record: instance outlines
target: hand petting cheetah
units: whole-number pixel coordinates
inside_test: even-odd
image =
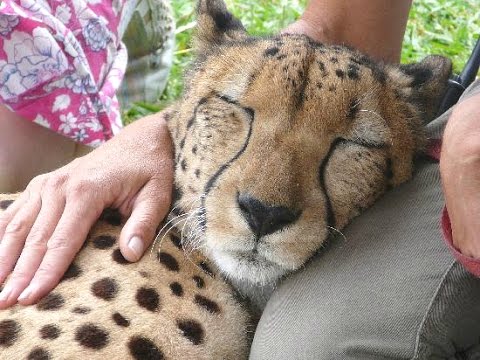
[[[123,222],[113,210],[105,212],[91,232],[84,246],[56,289],[34,306],[13,308],[0,312],[0,359],[247,359],[254,324],[248,303],[260,305],[264,299],[256,298],[260,289],[273,284],[302,266],[319,251],[330,234],[343,228],[352,218],[371,205],[389,188],[409,180],[413,170],[413,159],[426,143],[422,125],[434,116],[451,71],[450,61],[438,56],[431,56],[416,64],[398,66],[378,64],[353,49],[316,43],[304,36],[288,34],[263,38],[249,36],[240,21],[228,12],[222,0],[200,0],[198,6],[198,25],[195,41],[196,59],[187,73],[185,96],[168,111],[168,125],[175,144],[175,204],[158,239],[139,263],[128,263],[121,255],[116,241]],[[6,212],[15,195],[0,195],[0,208]]]

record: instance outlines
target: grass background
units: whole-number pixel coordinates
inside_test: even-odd
[[[439,54],[449,57],[453,60],[455,72],[459,72],[467,60],[480,33],[480,8],[478,0],[414,0],[407,27],[402,54],[402,62],[406,63],[416,61],[429,54]],[[182,81],[182,72],[192,55],[190,41],[195,23],[194,14],[195,0],[173,0],[172,5],[176,21],[176,50],[170,76],[165,90],[158,102],[154,104],[136,103],[129,109],[124,110],[124,121],[128,123],[138,118],[160,110],[180,96],[183,88]],[[226,0],[227,6],[243,23],[249,32],[254,35],[262,35],[275,33],[297,19],[301,14],[308,0]]]

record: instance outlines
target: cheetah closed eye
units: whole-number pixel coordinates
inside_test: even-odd
[[[432,118],[445,89],[451,66],[449,60],[431,55],[418,64],[395,66],[378,64],[356,51],[342,46],[326,46],[299,35],[281,35],[264,38],[249,37],[240,21],[229,14],[222,0],[200,0],[198,7],[198,25],[195,42],[197,57],[186,75],[185,96],[168,111],[168,123],[175,145],[175,201],[166,229],[173,224],[175,229],[164,233],[139,263],[129,264],[121,255],[116,241],[122,222],[113,212],[105,213],[92,230],[87,241],[57,288],[33,307],[14,307],[0,313],[0,354],[2,359],[72,359],[82,357],[90,359],[246,359],[254,325],[245,298],[260,306],[263,300],[256,297],[261,291],[302,266],[317,253],[331,233],[341,229],[355,216],[375,202],[389,187],[401,184],[412,176],[414,157],[426,143],[422,125]],[[14,195],[0,195],[0,208],[6,210]]]

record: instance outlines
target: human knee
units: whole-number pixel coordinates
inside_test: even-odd
[[[250,360],[273,359],[280,358],[291,359],[320,360],[343,359],[348,351],[347,343],[346,341],[352,327],[360,324],[352,325],[347,314],[334,311],[328,312],[316,307],[316,304],[312,303],[309,309],[290,298],[286,302],[274,297],[265,309],[256,330],[250,356]]]

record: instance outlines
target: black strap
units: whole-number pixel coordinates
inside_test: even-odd
[[[454,75],[449,81],[447,91],[442,101],[437,115],[441,115],[451,107],[458,102],[459,99],[465,90],[475,79],[480,67],[480,37],[479,37],[470,57],[460,75]]]

